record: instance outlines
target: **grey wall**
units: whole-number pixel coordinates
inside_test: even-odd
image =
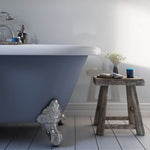
[[[138,92],[141,102],[149,102],[150,92],[149,93],[150,85],[150,65],[149,54],[150,46],[149,42],[150,36],[150,4],[149,0],[74,0],[43,0],[45,1],[37,0],[0,0],[0,11],[8,11],[15,19],[15,20],[7,22],[0,16],[0,23],[5,23],[11,25],[15,33],[19,24],[24,24],[26,28],[26,32],[28,33],[28,43],[68,44],[95,45],[100,47],[103,53],[106,51],[119,50],[128,58],[125,62],[119,65],[120,73],[125,74],[125,68],[130,67],[135,67],[135,75],[143,77],[146,81],[146,87],[138,87]],[[113,66],[109,61],[102,57],[95,57],[91,56],[88,60],[85,65],[79,79],[71,99],[71,102],[87,102],[95,101],[97,94],[98,88],[94,89],[95,88],[90,81],[91,77],[89,76],[95,72],[111,72]],[[113,101],[122,102],[126,100],[124,87],[115,88],[111,87],[109,91],[109,99]]]

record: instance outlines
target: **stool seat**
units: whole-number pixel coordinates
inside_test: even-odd
[[[97,85],[102,85],[100,86],[104,85],[102,86],[107,85],[132,85],[141,86],[145,85],[145,83],[144,79],[138,77],[132,78],[128,78],[125,76],[121,79],[107,78],[100,78],[96,76],[94,76],[93,79],[94,84]]]
[[[123,77],[122,79],[106,78],[102,78],[95,76],[94,75],[93,80],[94,84],[100,86],[100,88],[97,106],[94,121],[94,125],[97,125],[97,129],[96,134],[102,136],[104,133],[104,129],[110,129],[108,128],[117,129],[136,129],[137,134],[142,136],[146,134],[145,133],[143,125],[142,118],[140,110],[139,103],[136,90],[136,86],[141,86],[145,85],[145,83],[144,79],[138,77],[132,78]],[[114,117],[108,116],[106,118],[106,111],[107,101],[108,89],[109,85],[125,85],[126,87],[127,100],[128,112],[128,116],[118,116]],[[112,124],[106,125],[105,124],[105,120],[129,120],[129,124],[122,125],[116,124],[110,125]]]

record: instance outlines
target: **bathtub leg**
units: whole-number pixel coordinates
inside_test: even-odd
[[[58,126],[58,122],[61,121],[62,113],[62,111],[57,99],[53,99],[49,105],[45,108],[44,109],[41,114],[37,117],[37,122],[40,123],[46,132],[50,137],[50,143],[55,146],[57,146],[61,143],[63,139],[62,134],[58,131],[57,126]]]
[[[62,112],[59,123],[57,124],[60,125],[64,125],[65,121],[65,116]]]

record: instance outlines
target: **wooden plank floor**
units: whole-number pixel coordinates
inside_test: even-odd
[[[49,138],[43,131],[41,127],[36,124],[30,125],[19,125],[13,126],[7,125],[0,125],[0,150],[150,150],[150,117],[148,118],[143,118],[146,136],[137,136],[135,130],[125,129],[106,129],[105,131],[105,135],[103,136],[95,136],[96,128],[93,124],[93,118],[91,117],[77,117],[75,116],[71,117],[67,117],[65,123],[65,125],[61,126],[59,126],[59,130],[63,133],[63,137],[64,139],[62,143],[59,147],[51,147],[50,143],[49,142]],[[107,122],[108,123],[115,123],[117,122],[111,121]],[[126,122],[120,121],[120,123],[128,123]],[[117,123],[119,122],[118,120]]]

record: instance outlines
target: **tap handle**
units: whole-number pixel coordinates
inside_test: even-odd
[[[20,25],[21,27],[21,29],[16,31],[18,31],[18,37],[20,37],[23,44],[26,44],[27,42],[27,35],[24,31],[25,29],[24,25]]]
[[[19,25],[20,29],[21,30],[17,30],[20,31],[23,35],[25,28],[25,26],[23,25]]]
[[[22,33],[24,33],[25,28],[23,24],[21,27]]]
[[[21,30],[17,30],[18,32],[18,36],[21,37],[22,35],[22,34]]]

